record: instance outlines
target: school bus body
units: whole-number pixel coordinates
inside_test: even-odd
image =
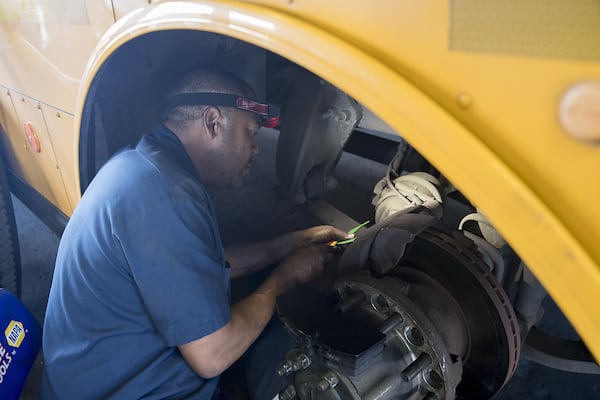
[[[172,31],[210,32],[240,40],[286,59],[332,83],[371,110],[417,149],[487,216],[535,274],[578,331],[596,358],[600,358],[600,209],[600,63],[600,7],[596,1],[511,2],[507,1],[382,1],[378,2],[299,0],[226,1],[66,0],[61,2],[5,0],[0,5],[0,113],[2,158],[11,174],[28,185],[68,217],[82,194],[82,127],[94,95],[93,86],[105,78],[102,67],[114,54],[127,52],[127,45],[146,35]],[[25,123],[35,130],[35,135],[24,135]]]

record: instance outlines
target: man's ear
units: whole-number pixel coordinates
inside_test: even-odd
[[[223,117],[221,111],[216,107],[212,106],[208,106],[203,114],[203,123],[205,127],[206,131],[210,136],[212,138],[216,138],[218,133],[219,126]]]

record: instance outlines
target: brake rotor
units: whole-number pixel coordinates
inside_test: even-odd
[[[367,398],[387,400],[405,398],[448,399],[485,399],[493,397],[508,381],[515,371],[520,352],[520,336],[516,317],[509,299],[489,268],[477,255],[473,243],[459,232],[448,233],[435,230],[423,232],[404,248],[398,245],[398,237],[391,229],[388,234],[378,236],[376,245],[385,252],[371,252],[360,270],[340,269],[351,273],[340,275],[323,285],[303,285],[278,298],[278,308],[284,321],[296,339],[298,346],[281,364],[281,374],[290,377],[289,386],[279,395],[286,399],[342,399]],[[390,265],[388,272],[381,277],[373,273],[371,264],[379,262],[381,256],[400,261]],[[371,249],[370,245],[359,248],[359,253]]]
[[[476,254],[470,241],[457,232],[451,234],[435,230],[430,230],[421,234],[408,246],[399,266],[392,273],[413,287],[408,296],[418,303],[441,332],[446,331],[447,343],[450,353],[463,358],[463,377],[456,390],[458,399],[490,398],[504,386],[516,370],[520,352],[520,338],[517,320],[508,297],[487,266]],[[450,311],[442,313],[438,310],[444,307]]]

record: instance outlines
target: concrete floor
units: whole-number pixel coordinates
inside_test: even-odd
[[[303,228],[318,223],[292,205],[278,200],[274,190],[276,184],[274,155],[276,147],[276,135],[269,131],[261,131],[258,136],[262,151],[258,157],[244,187],[239,192],[224,191],[214,192],[215,203],[220,220],[222,235],[226,243],[248,239],[255,240],[275,235],[289,230]],[[23,279],[22,300],[41,323],[43,319],[59,238],[44,225],[19,201],[14,200],[22,255],[22,269]],[[514,377],[496,399],[596,399],[600,398],[600,376],[572,374],[550,369],[522,359]],[[337,175],[341,185],[335,196],[339,199],[352,199],[353,205],[341,204],[349,208],[343,210],[358,220],[362,221],[373,217],[370,202],[370,189],[385,170],[385,166],[360,160],[353,155],[343,155]],[[568,335],[573,335],[572,329],[552,303],[548,301],[546,305],[547,312],[543,324]],[[40,356],[29,377],[21,397],[22,400],[35,400],[42,368],[42,357]]]

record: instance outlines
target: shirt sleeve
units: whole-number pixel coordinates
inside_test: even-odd
[[[177,191],[165,197],[158,196],[158,200],[146,199],[140,210],[121,227],[122,234],[117,237],[129,268],[155,328],[168,346],[177,346],[203,337],[223,327],[230,320],[229,291],[229,270],[225,265],[222,246],[214,216],[206,193],[198,193],[195,197],[184,191]]]

